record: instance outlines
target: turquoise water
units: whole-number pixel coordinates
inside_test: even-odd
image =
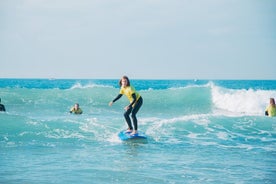
[[[144,104],[138,114],[139,130],[143,131],[148,137],[148,142],[121,142],[116,134],[127,127],[123,118],[123,108],[128,102],[126,98],[122,98],[111,107],[107,105],[118,93],[118,80],[99,80],[11,79],[0,79],[0,96],[7,112],[0,112],[0,183],[92,183],[202,183],[276,183],[276,119],[264,116],[264,109],[268,104],[270,96],[276,98],[276,81],[258,81],[216,80],[212,81],[204,80],[131,80],[133,84],[143,97]],[[73,115],[67,112],[75,102],[79,103],[84,112],[82,115]]]

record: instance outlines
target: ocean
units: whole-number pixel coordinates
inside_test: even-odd
[[[6,112],[0,112],[0,183],[7,184],[28,184],[109,183],[126,184],[130,183],[187,184],[209,183],[270,184],[276,183],[276,118],[264,116],[264,111],[269,102],[270,97],[276,98],[276,80],[270,80],[131,80],[131,84],[137,89],[143,98],[144,103],[137,115],[139,130],[145,133],[148,138],[148,142],[122,141],[116,135],[127,127],[123,117],[124,107],[129,103],[124,96],[111,107],[107,105],[119,93],[118,79],[90,79],[0,79],[0,97],[6,108]],[[75,103],[79,103],[83,111],[83,115],[75,115],[68,112]]]

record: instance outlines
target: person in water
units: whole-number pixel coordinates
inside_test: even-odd
[[[272,117],[276,116],[276,111],[275,102],[274,98],[270,98],[270,103],[267,107],[265,111],[265,115],[268,116]]]
[[[82,112],[83,112],[81,108],[80,108],[78,103],[77,103],[71,108],[70,113],[78,114],[82,114]]]
[[[1,97],[0,100],[0,111],[6,111],[5,107],[2,103],[1,105]]]
[[[109,106],[112,106],[114,102],[121,98],[124,94],[128,99],[130,102],[131,103],[124,108],[125,112],[124,113],[124,117],[127,123],[128,127],[127,132],[131,133],[133,135],[138,133],[138,122],[136,116],[136,115],[143,103],[143,100],[139,93],[136,91],[134,87],[130,85],[130,82],[127,76],[123,76],[120,80],[119,82],[120,88],[121,86],[119,93],[109,104]],[[129,115],[130,115],[131,113],[132,122],[130,119]],[[134,127],[134,129],[133,131],[133,126],[135,126]],[[133,121],[133,125],[132,124]]]

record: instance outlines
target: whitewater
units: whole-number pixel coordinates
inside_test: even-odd
[[[107,105],[119,92],[118,79],[0,79],[0,97],[6,108],[6,112],[0,112],[0,183],[56,183],[60,184],[71,183],[166,183],[174,184],[185,183],[276,183],[276,118],[264,116],[264,111],[271,97],[276,98],[276,80],[270,80],[131,80],[132,85],[138,90],[144,100],[144,104],[137,115],[139,130],[144,132],[148,137],[148,142],[122,142],[117,135],[120,131],[127,128],[123,115],[123,109],[129,102],[124,96],[111,107]],[[79,103],[83,111],[83,115],[73,115],[68,112],[75,103]]]

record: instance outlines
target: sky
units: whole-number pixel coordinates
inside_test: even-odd
[[[276,81],[276,0],[270,0],[77,0],[0,0],[0,78],[39,78],[104,79],[117,79],[126,74],[133,79],[272,79]]]

